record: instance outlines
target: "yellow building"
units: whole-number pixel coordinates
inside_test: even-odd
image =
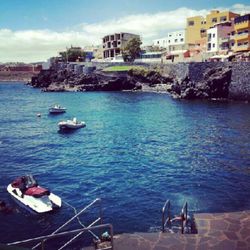
[[[234,43],[233,50],[236,52],[245,51],[249,51],[250,49],[250,14],[245,14],[247,15],[240,16],[235,18],[234,23],[234,37],[233,35]]]
[[[185,40],[188,45],[200,44],[198,43],[203,40],[206,36],[206,21],[204,17],[200,16],[197,16],[188,18],[187,19],[186,29]]]
[[[211,11],[206,17],[206,25],[207,25],[206,29],[212,28],[214,25],[219,23],[231,21],[235,18],[239,16],[240,15],[229,11],[220,12],[216,10],[213,11]]]
[[[204,42],[206,45],[206,39],[207,33],[206,35],[206,30],[212,27],[216,24],[223,22],[232,21],[235,17],[239,16],[238,14],[228,11],[220,12],[216,10],[214,10],[209,13],[205,18],[201,16],[198,16],[187,18],[186,31],[186,43],[189,44],[201,46]]]

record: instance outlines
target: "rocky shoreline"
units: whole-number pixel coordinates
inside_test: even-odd
[[[232,75],[232,66],[218,66],[209,68],[203,72],[202,80],[194,81],[189,78],[188,73],[183,79],[172,74],[163,74],[159,71],[150,69],[146,70],[140,70],[132,69],[126,72],[108,72],[108,73],[98,69],[94,69],[91,73],[83,74],[76,74],[74,71],[66,69],[58,70],[55,69],[43,70],[28,83],[30,85],[36,88],[40,88],[45,92],[84,91],[150,91],[165,92],[171,94],[174,98],[187,99],[230,99],[229,92]]]

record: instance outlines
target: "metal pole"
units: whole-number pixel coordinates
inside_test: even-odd
[[[113,228],[112,224],[110,224],[110,228],[111,240],[111,249],[113,250]]]
[[[44,250],[44,245],[45,241],[43,239],[41,242],[41,250]]]
[[[163,210],[162,213],[162,232],[165,232],[165,214]]]
[[[110,227],[109,228],[113,225],[111,224],[103,224],[101,225],[95,226],[78,229],[62,232],[55,234],[53,234],[42,236],[37,237],[30,239],[19,241],[8,243],[6,244],[9,245],[15,245],[24,243],[28,243],[37,241],[41,241],[41,242],[48,239],[56,238],[71,234],[76,234],[80,232],[85,232],[91,230],[98,230],[100,228]]]

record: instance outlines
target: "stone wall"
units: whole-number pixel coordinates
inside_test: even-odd
[[[239,100],[244,100],[250,102],[250,62],[234,62],[236,63],[231,63],[232,69],[232,74],[231,83],[229,89],[229,97],[230,99]]]
[[[231,82],[229,88],[229,98],[235,100],[247,101],[250,102],[250,62],[199,62],[197,63],[181,63],[169,65],[164,65],[163,68],[165,74],[176,75],[178,79],[183,79],[188,75],[191,81],[197,82],[204,80],[204,73],[209,69],[221,67],[232,67],[232,73]]]
[[[190,63],[164,64],[155,64],[135,63],[132,65],[141,65],[146,67],[152,70],[160,71],[163,76],[167,76],[174,77],[180,82],[188,76],[190,80],[194,82],[198,82],[204,80],[204,73],[208,70],[213,68],[226,67],[232,67],[232,73],[231,82],[229,88],[229,98],[236,100],[250,101],[250,62],[192,62]],[[90,62],[85,64],[86,67],[96,67],[96,69],[100,70],[109,66],[122,65],[130,65],[132,64],[118,63],[98,63]]]

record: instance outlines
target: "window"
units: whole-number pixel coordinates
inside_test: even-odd
[[[213,48],[215,48],[215,43],[213,43]]]
[[[212,23],[216,23],[217,22],[217,18],[212,18]]]
[[[182,38],[179,40],[182,42],[185,40]]]
[[[220,16],[220,22],[224,22],[228,19],[227,18],[226,16],[222,16],[221,18]]]
[[[168,44],[169,43],[172,41],[168,40]]]
[[[215,34],[213,34],[213,38],[215,38]]]
[[[194,21],[189,21],[188,24],[188,26],[194,26]]]
[[[175,39],[175,42],[178,42],[178,39]]]

